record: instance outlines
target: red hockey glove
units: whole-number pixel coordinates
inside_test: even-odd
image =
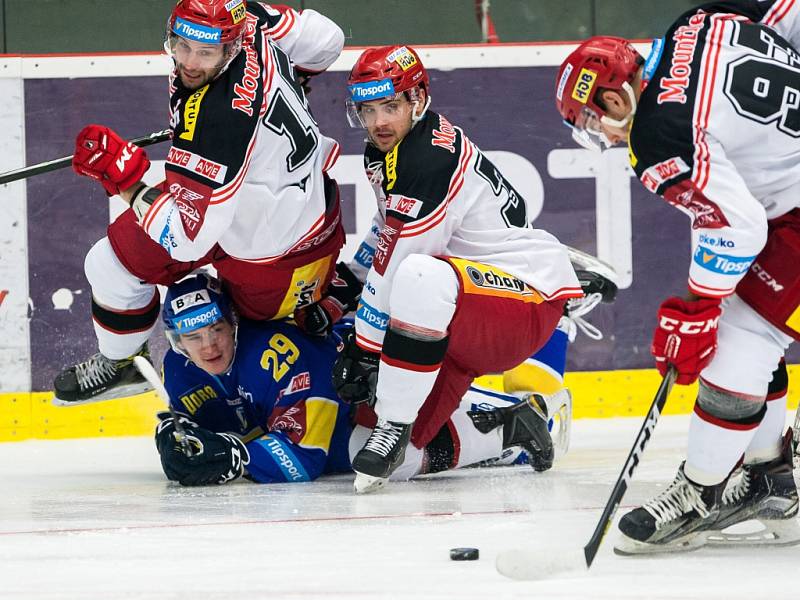
[[[335,274],[326,291],[326,295],[318,302],[296,309],[294,313],[294,318],[299,328],[309,334],[323,336],[327,335],[332,331],[333,325],[349,312],[357,308],[363,285],[353,272],[343,263],[337,263]]]
[[[137,183],[148,169],[150,162],[144,150],[120,137],[111,129],[101,125],[89,124],[78,134],[72,163],[74,171],[80,175],[90,177],[99,181],[109,195],[115,195]]]
[[[662,376],[665,376],[669,363],[673,365],[678,373],[676,383],[686,385],[693,383],[698,377],[700,373],[710,362],[716,350],[718,322],[721,314],[720,299],[710,299],[686,300],[673,296],[663,302],[658,311],[658,325],[655,330],[651,347],[651,352],[655,358],[657,367]]]

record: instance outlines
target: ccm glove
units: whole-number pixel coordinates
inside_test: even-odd
[[[344,315],[357,308],[363,286],[361,282],[345,263],[338,263],[335,268],[335,274],[326,291],[326,295],[318,302],[295,309],[294,318],[299,328],[308,334],[323,336],[330,334],[334,324],[340,320]]]
[[[655,330],[651,347],[651,352],[655,358],[657,367],[661,375],[665,375],[670,364],[674,366],[677,372],[676,384],[688,385],[696,381],[700,373],[711,361],[717,348],[717,332],[719,319],[721,315],[720,299],[710,299],[686,300],[673,296],[663,302],[658,311],[658,324]]]
[[[72,164],[74,171],[80,175],[98,180],[109,195],[115,195],[139,182],[150,165],[150,161],[143,149],[121,138],[111,128],[91,123],[78,134]]]
[[[176,481],[185,486],[193,486],[221,484],[234,480],[241,476],[250,459],[248,450],[243,442],[234,436],[226,433],[216,433],[200,427],[188,418],[178,417],[183,427],[192,452],[192,456],[186,456],[177,437],[173,418],[169,417],[159,423],[156,430],[155,439],[164,472],[168,479]]]
[[[343,348],[333,367],[333,386],[340,398],[345,402],[352,404],[366,403],[371,407],[375,405],[380,354],[366,351],[357,346],[355,340],[355,331],[351,330],[343,337]]]

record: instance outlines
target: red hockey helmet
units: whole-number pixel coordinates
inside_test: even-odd
[[[368,49],[363,52],[351,70],[348,80],[348,87],[352,100],[356,102],[365,101],[396,94],[421,86],[427,93],[429,82],[428,74],[415,50],[411,47],[394,45]],[[390,86],[382,85],[379,90],[372,90],[373,86],[364,84],[383,84],[388,81]]]
[[[615,121],[606,116],[606,109],[596,102],[598,89],[609,89],[633,95],[631,85],[644,61],[630,42],[622,38],[607,36],[595,36],[584,42],[567,57],[560,68],[556,82],[556,104],[559,112],[566,123],[578,131],[582,131],[592,126],[590,122],[603,120],[610,124],[620,126],[620,122]]]
[[[427,98],[422,114],[431,100],[428,92],[429,78],[426,70],[416,51],[412,47],[395,45],[367,49],[360,56],[353,67],[347,81],[349,96],[348,103],[348,119],[353,127],[363,126],[358,115],[358,103],[384,98],[393,98],[407,91],[411,101],[416,102],[416,89],[421,87],[426,93]],[[415,120],[421,118],[421,113]]]
[[[244,0],[179,0],[169,18],[169,31],[174,34],[196,42],[228,44],[241,39],[246,21],[246,4]]]

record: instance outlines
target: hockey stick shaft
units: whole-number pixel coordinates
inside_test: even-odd
[[[33,176],[61,169],[71,165],[73,156],[71,155],[25,167],[0,174],[0,185],[27,178]],[[134,144],[141,147],[144,147],[165,141],[170,138],[170,130],[168,129],[130,140]]]
[[[133,358],[135,365],[142,375],[153,387],[157,394],[166,404],[173,421],[175,428],[175,436],[180,445],[183,452],[187,457],[191,457],[193,453],[184,429],[177,415],[173,409],[170,400],[169,395],[153,365],[145,358],[141,356],[137,356]]]
[[[584,547],[584,554],[587,568],[590,567],[611,524],[618,508],[626,492],[633,473],[640,461],[646,446],[653,434],[654,429],[662,411],[677,375],[674,368],[670,367],[663,379],[657,391],[634,444],[604,508],[603,512],[591,538]]]

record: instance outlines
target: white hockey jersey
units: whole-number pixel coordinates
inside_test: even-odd
[[[186,261],[202,258],[217,242],[228,255],[245,261],[268,264],[310,243],[313,238],[324,231],[326,207],[323,175],[334,163],[340,151],[337,142],[322,135],[309,110],[303,90],[295,80],[294,66],[313,72],[325,70],[340,54],[345,39],[339,26],[312,9],[299,13],[283,6],[279,11],[265,4],[248,1],[244,44],[240,53],[218,79],[195,91],[186,89],[173,72],[170,103],[173,144],[167,157],[165,189],[141,219],[141,227],[177,260]]]
[[[656,40],[645,66],[645,77],[650,79],[640,98],[629,139],[631,164],[644,185],[690,216],[692,222],[692,259],[689,275],[689,291],[705,297],[721,297],[731,294],[767,241],[767,220],[783,215],[800,205],[800,56],[793,45],[800,43],[800,0],[749,0],[711,3],[691,10],[680,17],[661,40]]]
[[[533,287],[547,300],[583,296],[582,291],[564,246],[551,234],[531,227],[525,200],[461,130],[436,113],[428,111],[401,142],[385,154],[368,144],[364,157],[367,174],[376,192],[379,208],[370,231],[357,252],[351,268],[365,283],[356,317],[357,343],[366,350],[380,351],[389,318],[389,295],[396,268],[410,253],[454,256],[487,264],[503,270]]]

